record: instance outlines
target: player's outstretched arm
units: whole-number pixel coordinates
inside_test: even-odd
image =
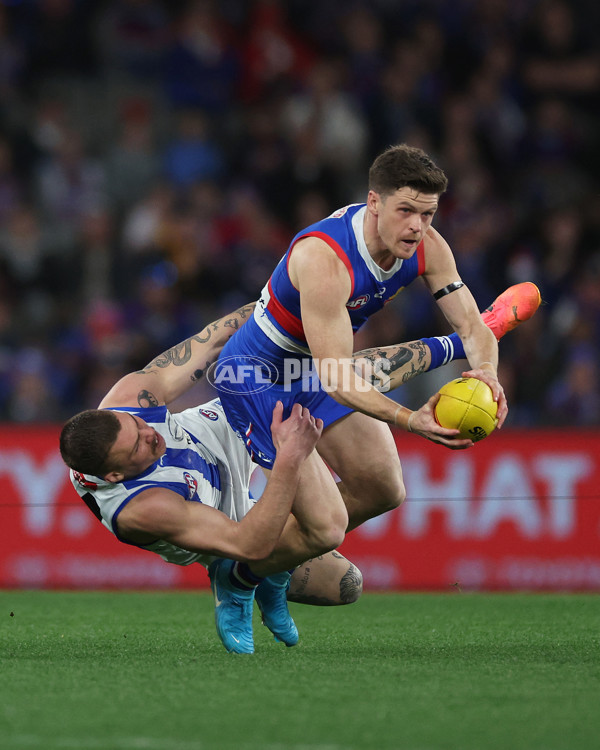
[[[170,403],[191,388],[217,359],[226,342],[252,315],[256,303],[253,302],[207,325],[203,330],[159,355],[141,370],[126,375],[117,382],[100,403],[100,408],[137,405],[141,407],[149,407]]]
[[[199,503],[185,501],[181,496],[171,491],[157,488],[141,492],[128,503],[119,516],[119,532],[122,537],[137,544],[146,544],[161,538],[187,550],[250,562],[265,560],[273,551],[289,517],[299,481],[301,466],[313,450],[322,433],[323,425],[321,419],[314,419],[308,410],[296,403],[289,418],[282,421],[283,405],[279,401],[273,412],[272,431],[277,452],[275,461],[261,498],[239,522],[231,520],[221,511]]]

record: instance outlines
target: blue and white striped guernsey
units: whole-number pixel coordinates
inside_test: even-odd
[[[142,474],[119,483],[111,483],[100,478],[71,471],[71,480],[76,490],[99,520],[121,541],[117,528],[117,516],[131,499],[145,490],[157,487],[167,489],[180,495],[188,502],[199,502],[220,510],[233,520],[239,521],[253,505],[248,489],[251,474],[254,468],[242,442],[228,424],[219,399],[172,415],[165,406],[146,408],[119,408],[114,411],[124,411],[140,417],[151,426],[166,440],[165,454]],[[141,548],[158,553],[165,561],[181,565],[197,562],[207,565],[214,557],[185,550],[162,539]]]

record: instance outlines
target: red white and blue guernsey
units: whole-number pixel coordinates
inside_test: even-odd
[[[404,288],[425,271],[424,247],[422,242],[409,260],[397,259],[389,270],[385,271],[374,262],[367,249],[363,228],[366,204],[353,204],[337,210],[329,217],[310,226],[296,235],[264,288],[251,320],[239,329],[223,349],[213,376],[227,417],[233,427],[245,440],[252,459],[268,469],[272,464],[275,456],[270,430],[272,411],[277,400],[284,401],[284,419],[296,401],[309,408],[313,416],[323,419],[325,427],[352,412],[329,396],[318,383],[302,324],[299,293],[290,280],[288,266],[291,253],[296,243],[303,238],[316,237],[327,243],[345,265],[351,281],[351,290],[346,305],[354,332]]]
[[[129,543],[119,535],[117,523],[119,514],[131,499],[145,490],[153,488],[164,488],[181,495],[186,501],[202,503],[218,509],[235,521],[241,520],[254,503],[249,494],[250,477],[254,467],[242,442],[229,425],[219,400],[215,399],[209,403],[173,414],[164,406],[148,408],[119,408],[113,410],[127,412],[140,417],[150,425],[166,440],[166,450],[162,457],[137,477],[118,483],[110,483],[98,477],[71,471],[71,480],[76,490],[93,513],[121,542]],[[135,545],[156,553],[168,562],[187,566],[195,561],[207,566],[215,557],[185,550],[162,539],[147,545]]]

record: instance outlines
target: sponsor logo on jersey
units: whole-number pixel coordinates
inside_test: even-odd
[[[184,472],[183,476],[186,483],[189,489],[189,499],[192,499],[197,492],[198,487],[198,483],[196,479],[188,472]]]
[[[364,294],[354,299],[349,301],[346,305],[347,308],[351,310],[355,310],[365,306],[369,302],[370,298],[370,294]]]
[[[216,421],[220,418],[219,417],[218,413],[209,409],[200,408],[199,411],[200,414],[205,417],[212,421]]]
[[[94,482],[89,480],[81,473],[73,470],[73,475],[76,481],[83,487],[87,489],[91,489],[95,490],[99,486]]]

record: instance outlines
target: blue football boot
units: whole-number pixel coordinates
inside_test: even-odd
[[[252,624],[253,606],[255,590],[244,590],[233,586],[230,580],[230,571],[234,564],[234,560],[224,559],[216,559],[210,565],[208,571],[215,602],[215,619],[217,632],[224,646],[228,652],[243,653],[254,653],[254,648]]]
[[[281,641],[289,647],[297,644],[299,639],[298,630],[288,611],[287,594],[290,584],[291,575],[288,571],[266,577],[257,587],[255,597],[262,615],[262,621],[273,634],[276,640]]]

